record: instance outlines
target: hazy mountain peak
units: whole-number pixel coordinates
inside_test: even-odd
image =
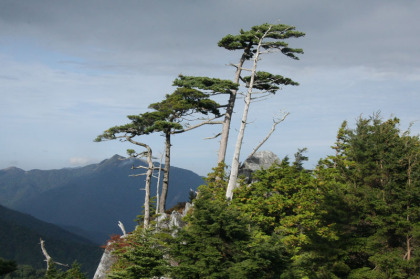
[[[24,170],[13,166],[3,169],[3,171],[8,172],[21,173],[25,172]]]

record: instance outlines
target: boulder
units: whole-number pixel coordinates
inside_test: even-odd
[[[280,159],[277,155],[270,151],[259,151],[261,152],[257,152],[243,163],[239,171],[239,176],[245,176],[245,180],[248,184],[252,182],[252,174],[256,171],[262,169],[266,169],[270,167],[275,163],[280,163]]]

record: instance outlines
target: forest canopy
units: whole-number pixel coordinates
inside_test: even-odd
[[[224,193],[228,183],[224,165],[219,165],[207,178],[207,184],[200,187],[198,197],[194,201],[194,206],[186,218],[187,225],[178,231],[176,235],[145,232],[144,228],[138,228],[133,234],[133,238],[149,235],[149,244],[137,242],[135,249],[116,249],[120,259],[109,278],[149,278],[132,271],[141,269],[145,264],[154,266],[154,276],[170,275],[174,278],[420,278],[420,141],[418,136],[412,136],[409,131],[400,131],[398,118],[383,120],[378,113],[371,117],[358,119],[356,127],[351,128],[344,121],[338,132],[335,144],[332,149],[336,154],[321,159],[315,169],[304,169],[303,162],[307,159],[300,149],[296,154],[293,162],[287,157],[265,170],[256,171],[251,184],[243,183],[236,189],[232,201],[226,200]],[[160,247],[169,257],[155,251],[151,254],[149,246]],[[144,261],[144,253],[148,253],[148,262]]]

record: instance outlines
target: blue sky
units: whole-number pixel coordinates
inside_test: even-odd
[[[149,104],[160,100],[175,89],[170,85],[178,74],[207,76],[232,79],[234,69],[227,64],[237,62],[240,54],[218,48],[217,43],[224,35],[267,22],[289,24],[306,33],[306,37],[289,41],[291,47],[301,47],[305,52],[297,62],[279,54],[264,55],[258,69],[290,77],[301,84],[297,87],[285,87],[269,100],[252,104],[241,157],[246,157],[271,128],[272,118],[281,110],[291,113],[261,150],[270,150],[282,157],[288,155],[292,157],[298,148],[307,147],[310,160],[307,167],[313,167],[320,158],[328,155],[342,120],[348,120],[351,126],[360,115],[367,117],[380,110],[384,119],[393,115],[401,118],[401,128],[406,129],[413,121],[412,134],[419,134],[420,74],[420,26],[418,22],[420,1],[309,1],[248,0],[202,1],[187,0],[177,1],[122,1],[100,0],[78,1],[24,1],[0,0],[0,169],[15,166],[25,169],[49,169],[80,166],[101,161],[115,154],[124,155],[130,144],[118,142],[93,143],[93,139],[109,127],[127,123],[126,115],[145,113]],[[218,140],[202,140],[219,132],[217,127],[207,127],[176,136],[173,140],[173,165],[190,169],[204,176],[215,165]],[[227,159],[230,163],[242,111],[242,99],[235,110]],[[144,138],[156,155],[163,151],[163,137],[157,135]]]

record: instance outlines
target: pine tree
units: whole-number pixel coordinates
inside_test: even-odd
[[[340,239],[347,258],[346,263],[352,270],[348,278],[414,278],[419,273],[420,225],[420,166],[418,161],[420,141],[418,137],[409,136],[409,132],[402,133],[399,128],[399,119],[394,118],[383,121],[377,114],[367,119],[359,118],[355,129],[349,129],[346,124],[341,127],[337,147],[337,156],[331,157],[331,164],[337,171],[339,175],[335,177],[341,186],[337,190],[337,197],[344,202],[342,206],[346,207],[348,224],[342,226],[344,232]]]
[[[269,41],[265,42],[262,47],[267,51],[278,50],[285,55],[294,59],[299,59],[295,54],[303,53],[302,49],[290,48],[284,40],[291,38],[298,38],[303,36],[306,34],[295,30],[295,27],[282,24],[273,25],[265,24],[254,26],[248,31],[240,30],[239,35],[227,35],[218,42],[218,46],[232,51],[235,50],[242,50],[241,56],[237,64],[232,64],[236,69],[233,81],[235,84],[239,84],[242,71],[247,69],[243,68],[245,62],[252,59],[258,50],[262,32],[270,27],[273,32],[268,33],[266,37]],[[230,96],[226,110],[221,136],[220,146],[218,156],[218,163],[224,162],[226,153],[232,115],[237,96],[238,90],[232,90]]]
[[[193,211],[187,220],[189,224],[179,232],[171,247],[171,256],[177,263],[173,270],[174,278],[278,278],[287,265],[288,259],[283,245],[278,240],[276,236],[272,237],[261,235],[252,225],[249,218],[237,208],[228,204],[224,196],[226,183],[223,166],[219,166],[209,177],[208,184],[200,188],[199,195],[195,200]]]
[[[0,276],[6,274],[10,273],[16,270],[17,269],[17,265],[15,261],[7,260],[3,260],[5,259],[0,258]]]
[[[117,261],[113,266],[111,271],[108,276],[109,278],[132,279],[141,279],[164,276],[169,272],[169,263],[165,256],[166,253],[165,246],[160,237],[159,233],[153,232],[152,230],[138,227],[133,233],[122,239],[112,244],[113,254],[117,256]]]
[[[292,37],[297,38],[305,35],[304,33],[295,31],[295,27],[280,24],[276,25],[270,24],[265,24],[252,27],[250,31],[245,32],[241,30],[241,34],[237,36],[228,35],[219,42],[219,46],[222,46],[230,50],[235,49],[244,49],[244,52],[238,65],[234,65],[237,69],[234,82],[238,83],[242,69],[252,72],[250,76],[242,79],[246,84],[247,92],[245,98],[245,104],[241,120],[241,123],[236,143],[231,166],[231,170],[226,195],[226,199],[232,199],[233,191],[237,186],[238,173],[240,164],[239,159],[248,116],[249,108],[252,100],[256,98],[262,98],[258,95],[274,94],[280,87],[280,85],[299,85],[297,83],[288,78],[282,76],[256,70],[258,63],[261,59],[261,55],[274,52],[281,52],[287,56],[297,60],[296,54],[304,53],[302,49],[297,49],[289,48],[287,43],[284,40]],[[221,148],[219,152],[219,163],[224,157],[226,148],[227,138],[222,137],[221,144]],[[243,69],[243,62],[249,59],[253,60],[251,69]],[[227,117],[222,135],[228,135],[228,130],[227,126],[230,125],[230,117]]]

